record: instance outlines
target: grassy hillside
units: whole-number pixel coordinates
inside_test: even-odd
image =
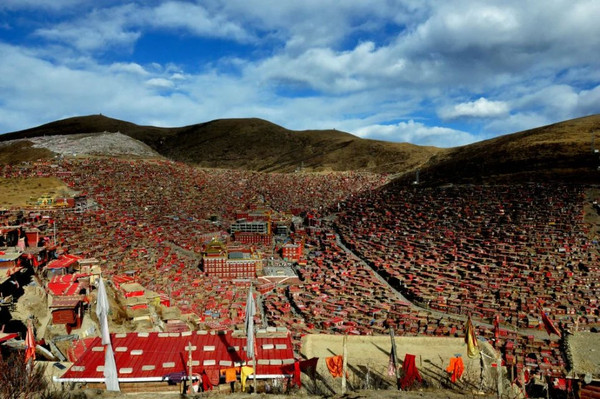
[[[600,182],[600,153],[592,153],[592,132],[595,136],[595,148],[600,149],[600,115],[593,115],[499,137],[465,146],[453,148],[435,155],[421,169],[420,180],[425,184],[499,182],[560,180],[571,182],[596,183]]]
[[[184,127],[166,128],[143,126],[98,115],[61,120],[37,127],[0,136],[0,141],[48,135],[61,135],[83,133],[120,132],[145,143],[162,155],[171,159],[205,167],[236,168],[272,172],[291,172],[300,168],[312,171],[360,170],[384,173],[397,173],[401,178],[400,183],[410,183],[415,177],[415,169],[420,169],[420,181],[425,184],[558,180],[597,183],[600,177],[600,153],[592,152],[592,132],[596,135],[596,147],[600,149],[600,115],[589,116],[491,139],[466,146],[443,150],[433,147],[423,147],[405,143],[394,143],[362,139],[347,133],[334,130],[292,131],[262,119],[223,119]],[[12,143],[3,151],[0,144],[0,162],[13,162],[53,155],[48,150],[30,148],[26,142]]]
[[[290,172],[300,168],[317,171],[330,170],[361,170],[384,173],[396,173],[412,169],[424,163],[432,155],[442,150],[432,147],[422,147],[405,143],[392,143],[362,139],[347,133],[331,130],[293,131],[260,119],[224,119],[184,127],[164,128],[137,125],[99,115],[92,115],[61,120],[33,128],[0,136],[0,141],[22,139],[47,135],[59,135],[83,133],[120,132],[143,142],[162,155],[172,159],[205,167],[236,168],[264,171]]]
[[[397,172],[412,168],[422,163],[439,150],[432,147],[424,147],[403,143],[392,143],[362,139],[346,133],[334,130],[292,131],[260,119],[224,119],[182,128],[168,147],[163,149],[163,154],[171,158],[208,167],[243,168],[261,171],[277,171],[290,172],[302,167],[308,170],[367,170],[375,172]]]

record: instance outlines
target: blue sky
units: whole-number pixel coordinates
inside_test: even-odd
[[[67,117],[100,113],[142,125],[181,126],[221,118],[260,117],[294,130],[336,128],[362,137],[390,141],[449,147],[600,112],[600,1],[569,0],[529,1],[391,0],[375,2],[360,0],[305,0],[301,1],[231,0],[178,1],[2,0],[0,4],[0,133],[24,129]]]

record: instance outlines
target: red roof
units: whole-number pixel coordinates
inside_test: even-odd
[[[72,295],[76,295],[80,293],[82,289],[87,288],[89,285],[88,281],[84,282],[77,281],[81,278],[90,276],[90,273],[80,273],[78,274],[70,274],[59,276],[54,276],[51,281],[47,284],[47,288],[51,291],[54,296]]]
[[[188,350],[186,350],[188,343],[192,343],[192,373],[201,373],[204,369],[210,377],[217,376],[218,384],[218,370],[239,366],[248,360],[245,352],[246,337],[235,335],[230,331],[215,332],[199,331],[178,333],[157,332],[143,333],[111,334],[112,343],[119,380],[133,382],[140,379],[159,381],[168,374],[188,371]],[[256,343],[257,375],[282,375],[294,361],[292,343],[290,334],[276,338],[256,335]],[[98,336],[89,346],[88,349],[64,375],[63,379],[75,378],[96,381],[103,379],[104,349]]]
[[[85,352],[90,346],[92,342],[94,342],[96,338],[85,338],[74,341],[73,342],[72,346],[68,349],[67,354],[69,361],[76,362]]]
[[[122,274],[120,275],[116,275],[112,277],[112,281],[116,288],[119,288],[121,284],[128,283],[136,282],[136,278],[132,276]]]
[[[58,259],[51,261],[46,267],[49,269],[55,269],[66,268],[70,266],[83,258],[73,255],[65,254]]]

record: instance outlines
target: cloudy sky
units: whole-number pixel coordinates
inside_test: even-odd
[[[449,147],[600,112],[600,0],[495,1],[425,0],[313,0],[291,1],[255,0],[139,1],[86,0],[0,0],[0,133],[23,129],[67,117],[100,113],[136,123],[163,126],[182,126],[219,118],[260,117],[291,129],[339,129],[367,138]]]

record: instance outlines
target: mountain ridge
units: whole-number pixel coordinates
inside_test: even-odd
[[[259,118],[220,119],[179,127],[166,127],[144,126],[99,115],[91,115],[64,119],[21,131],[0,135],[0,143],[20,139],[18,151],[24,151],[22,157],[2,157],[0,148],[0,160],[9,159],[13,162],[33,159],[37,156],[47,157],[49,153],[39,149],[34,155],[26,153],[28,139],[48,135],[97,134],[107,132],[119,132],[143,143],[165,158],[202,167],[244,169],[264,172],[323,171],[344,171],[351,170],[395,174],[401,183],[415,183],[418,169],[419,184],[474,183],[546,180],[546,179],[591,183],[599,180],[600,155],[593,149],[596,131],[600,131],[600,115],[592,115],[505,135],[463,146],[446,149],[365,139],[337,130],[310,130],[294,131]]]
[[[64,119],[28,129],[0,135],[0,141],[24,140],[45,135],[120,132],[144,143],[160,154],[170,159],[205,167],[245,169],[267,172],[290,172],[300,169],[315,171],[360,170],[382,173],[396,173],[414,169],[425,162],[432,154],[444,150],[433,147],[423,147],[407,143],[391,143],[360,138],[337,130],[312,130],[294,131],[258,118],[221,119],[180,127],[167,128],[150,126],[143,126],[98,115]]]

